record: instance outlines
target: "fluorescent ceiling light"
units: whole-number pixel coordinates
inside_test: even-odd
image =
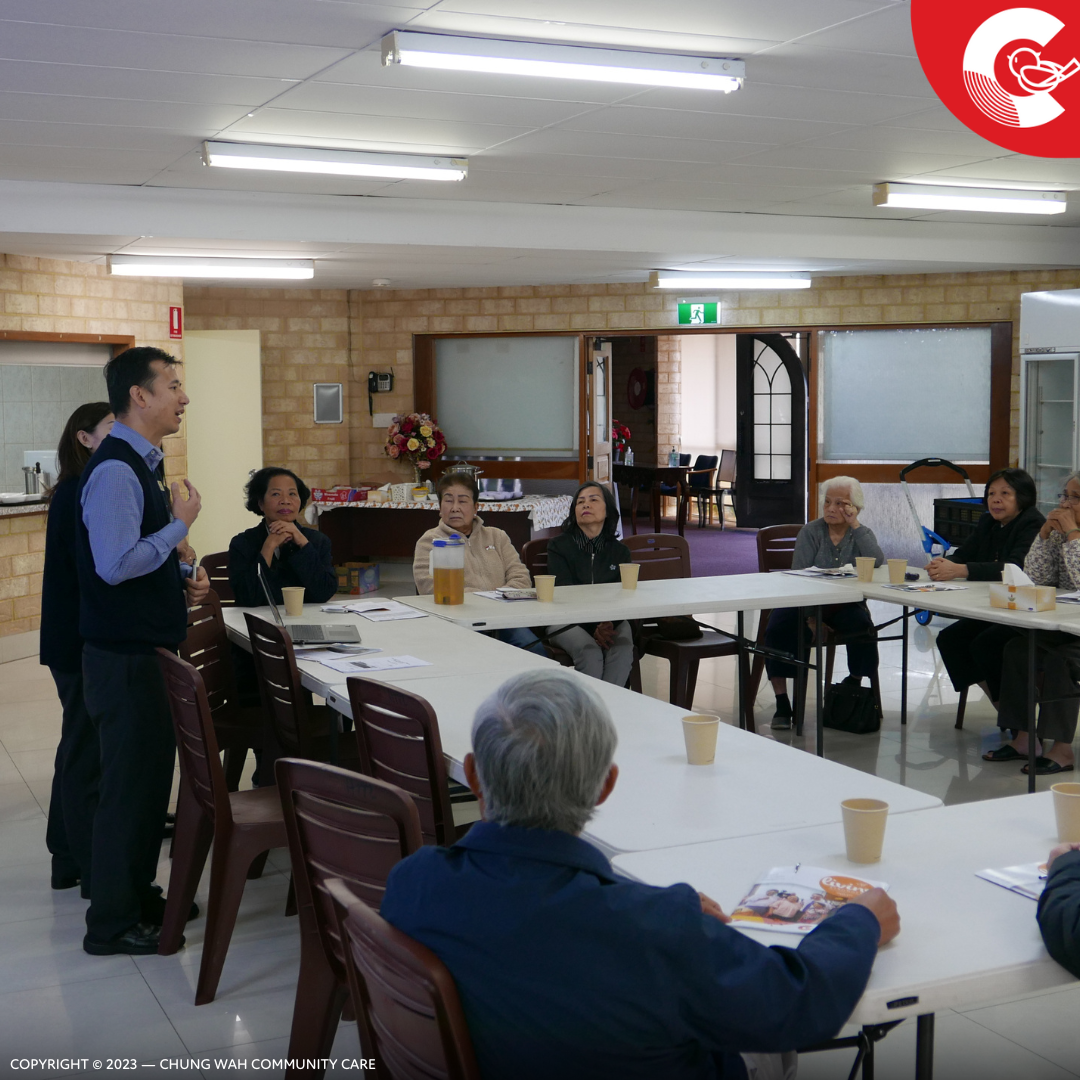
[[[465,158],[429,157],[419,155],[212,141],[205,141],[203,145],[203,160],[206,165],[216,167],[363,177],[457,181],[465,179],[468,163]]]
[[[716,90],[727,93],[740,88],[745,80],[745,63],[725,58],[664,54],[518,41],[460,37],[422,33],[395,31],[382,38],[382,61],[384,66],[395,63],[410,66],[500,74],[523,75],[654,86]]]
[[[811,277],[789,273],[707,272],[665,271],[652,271],[649,284],[656,289],[711,289],[744,290],[761,289],[776,290],[805,289],[811,287]]]
[[[967,187],[887,182],[873,185],[873,204],[880,207],[1047,215],[1064,213],[1067,208],[1065,192],[1001,188]]]
[[[160,256],[114,255],[107,258],[108,270],[111,275],[150,277],[178,277],[275,280],[306,280],[314,277],[314,262],[310,260]]]

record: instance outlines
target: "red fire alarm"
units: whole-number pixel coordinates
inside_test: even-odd
[[[182,308],[178,306],[169,307],[169,335],[170,339],[179,339],[183,337],[182,322]]]

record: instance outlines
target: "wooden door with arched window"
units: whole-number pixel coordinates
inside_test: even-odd
[[[808,334],[738,334],[736,345],[736,389],[738,422],[737,467],[735,506],[738,526],[758,528],[776,524],[801,523],[806,521],[807,447],[807,378],[801,357],[807,354]]]

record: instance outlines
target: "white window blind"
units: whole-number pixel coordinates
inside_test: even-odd
[[[576,458],[578,454],[578,338],[574,336],[499,337],[438,339],[435,343],[436,420],[447,437],[449,456],[509,456],[540,459]]]
[[[990,424],[991,337],[990,328],[931,328],[923,329],[824,331],[820,337],[819,459],[825,461],[876,462],[910,462],[930,455],[960,462],[985,462],[989,460]]]

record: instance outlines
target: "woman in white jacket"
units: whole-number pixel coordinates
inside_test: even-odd
[[[434,540],[457,534],[465,538],[465,588],[466,592],[487,591],[502,587],[530,588],[532,584],[529,573],[504,530],[487,526],[477,514],[479,492],[475,480],[452,472],[441,477],[435,486],[439,501],[440,524],[424,533],[417,542],[414,553],[413,576],[418,595],[429,595],[434,591],[430,565],[430,554]],[[543,647],[533,632],[525,627],[494,631],[491,635],[509,644],[545,655]]]

